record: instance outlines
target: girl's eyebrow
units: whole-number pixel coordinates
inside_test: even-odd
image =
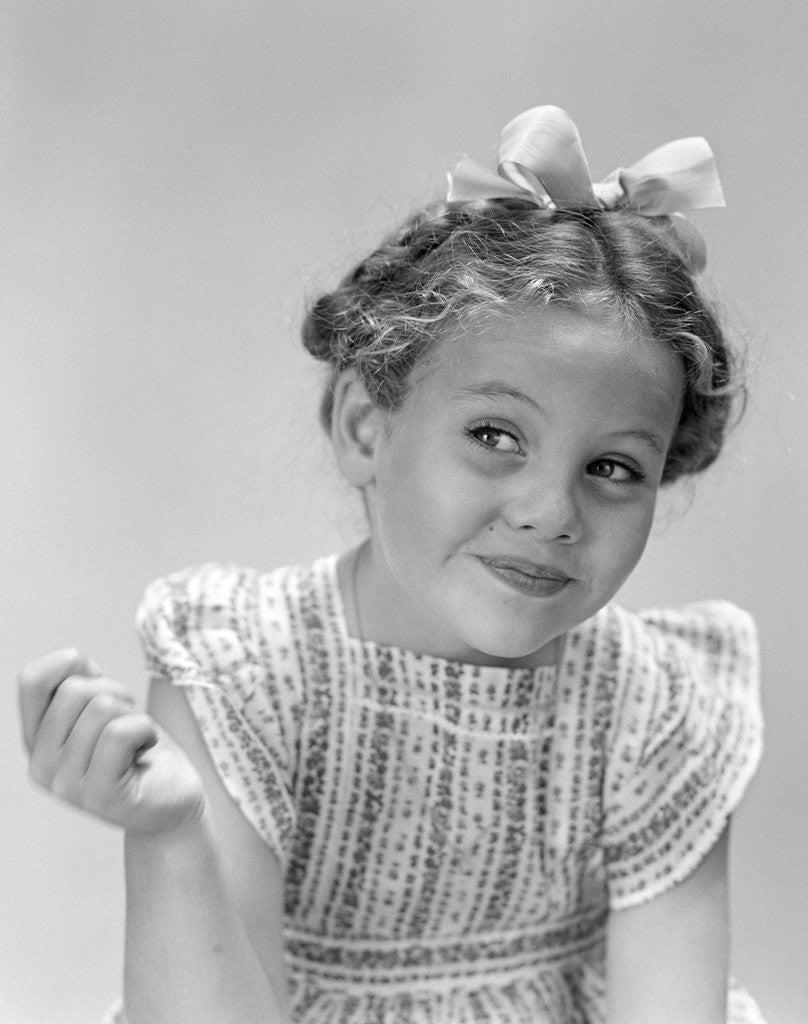
[[[541,406],[532,398],[520,390],[505,382],[493,380],[461,388],[453,397],[460,399],[467,397],[509,397],[526,404],[539,413],[543,413]],[[656,433],[641,428],[616,431],[613,436],[632,438],[643,443],[659,454],[663,455],[667,454],[668,444]]]
[[[643,442],[659,454],[666,455],[668,447],[660,436],[654,432],[641,429],[632,429],[618,432],[618,436],[633,438]]]
[[[539,413],[544,412],[536,401],[508,383],[494,380],[480,383],[459,389],[455,397],[460,398],[471,396],[492,397],[496,398],[503,397],[510,397],[528,405]]]

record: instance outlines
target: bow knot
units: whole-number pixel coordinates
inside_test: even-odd
[[[522,198],[543,209],[627,209],[648,217],[667,216],[695,209],[724,206],[724,199],[711,148],[703,137],[680,138],[658,148],[627,168],[618,168],[601,181],[593,183],[577,127],[565,112],[555,106],[539,106],[523,112],[506,125],[501,134],[497,174],[464,157],[449,175],[448,201]],[[692,270],[701,270],[704,264],[704,247],[696,230],[679,216],[672,223],[686,249]]]

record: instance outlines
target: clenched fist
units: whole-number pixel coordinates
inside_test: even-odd
[[[72,649],[53,652],[25,666],[19,677],[19,694],[24,741],[30,754],[30,773],[35,782],[62,799],[110,823],[139,834],[155,834],[181,829],[202,817],[205,801],[201,780],[182,748],[149,716],[139,710],[125,686],[102,675],[95,663]]]

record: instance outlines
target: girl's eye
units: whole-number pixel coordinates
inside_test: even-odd
[[[522,454],[522,449],[516,436],[509,431],[489,423],[483,423],[466,428],[466,433],[473,441],[486,450],[507,453]]]
[[[613,458],[601,458],[591,462],[587,468],[591,475],[618,483],[627,483],[640,482],[645,478],[643,473],[635,467]]]

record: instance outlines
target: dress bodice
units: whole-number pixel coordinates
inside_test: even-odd
[[[333,557],[311,567],[266,573],[212,565],[171,576],[150,588],[139,619],[152,672],[183,687],[226,787],[285,868],[287,957],[297,1022],[451,1024],[591,1024],[602,1019],[604,1000],[604,937],[609,912],[651,898],[688,874],[716,840],[755,767],[760,746],[754,633],[747,615],[722,602],[637,615],[611,605],[568,634],[559,668],[514,669],[469,665],[358,640],[349,636]]]

